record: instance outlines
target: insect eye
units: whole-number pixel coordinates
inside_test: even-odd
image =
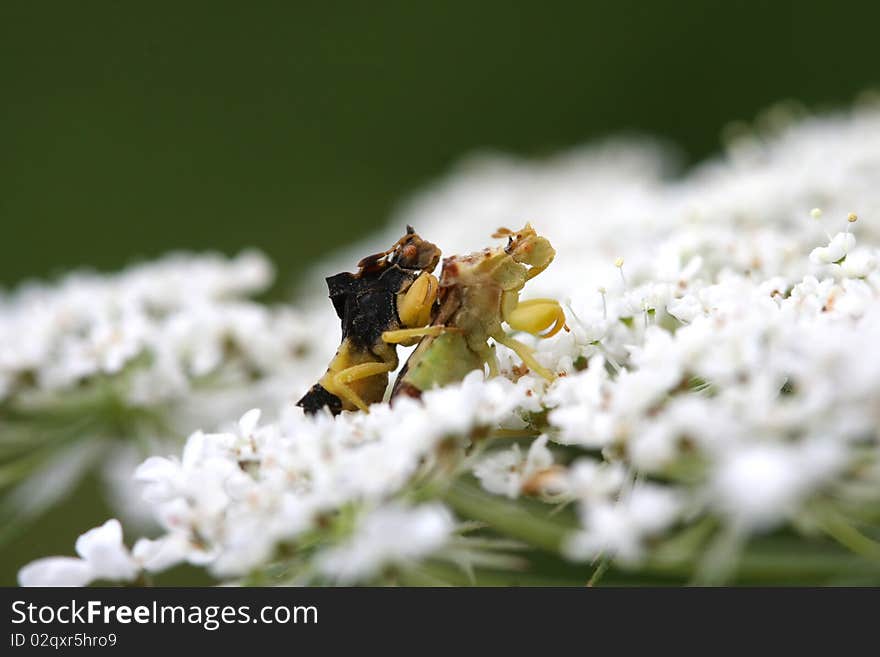
[[[418,250],[415,245],[409,244],[403,248],[402,253],[402,257],[406,260],[413,260],[417,256]]]

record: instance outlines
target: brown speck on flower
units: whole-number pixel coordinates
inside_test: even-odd
[[[511,372],[513,380],[515,381],[529,373],[529,369],[524,363],[520,363],[512,368]]]
[[[565,469],[558,465],[554,465],[545,469],[538,471],[522,484],[521,490],[524,495],[537,495],[543,492],[548,492],[554,485],[559,483],[559,478]]]
[[[836,300],[837,295],[835,290],[832,290],[822,308],[822,312],[828,312],[833,310]]]

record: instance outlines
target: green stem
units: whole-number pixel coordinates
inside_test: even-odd
[[[814,549],[806,540],[789,541],[783,546],[769,539],[767,542],[754,541],[743,549],[738,558],[738,565],[733,576],[733,581],[764,582],[795,582],[815,585],[829,579],[857,573],[866,583],[880,583],[880,564],[847,552]],[[689,579],[693,577],[695,564],[691,559],[677,562],[659,562],[650,560],[633,573]]]
[[[880,555],[874,542],[847,525],[849,532],[836,525],[837,538],[846,540],[855,554],[800,537],[777,537],[753,538],[737,552],[736,566],[730,574],[732,582],[796,583],[816,585],[831,580],[856,574],[860,583],[880,584]],[[529,500],[511,500],[488,493],[472,480],[457,480],[444,494],[444,501],[463,518],[480,521],[499,534],[522,541],[540,550],[558,554],[566,536],[575,529],[574,523],[552,518]],[[649,554],[648,561],[632,571],[620,570],[638,576],[672,578],[685,583],[694,577],[699,565],[699,547],[711,532],[714,523],[694,527],[696,550],[686,549]],[[604,575],[601,562],[593,578]]]
[[[603,555],[598,565],[586,585],[588,587],[594,587],[598,584],[602,577],[610,566],[611,558],[607,555]]]
[[[521,503],[496,496],[485,491],[477,484],[458,479],[447,491],[444,497],[445,501],[461,516],[468,519],[481,521],[500,533],[523,541],[537,548],[555,553],[559,552],[566,536],[573,528],[530,511]]]
[[[815,508],[818,524],[825,533],[841,545],[855,553],[872,560],[880,560],[880,544],[863,534],[851,524],[838,512],[829,505],[825,504],[817,504]]]

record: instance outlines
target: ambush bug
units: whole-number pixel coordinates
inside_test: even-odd
[[[421,337],[443,331],[443,327],[429,326],[438,291],[438,281],[432,274],[440,258],[440,249],[418,236],[410,225],[406,234],[386,251],[369,256],[359,261],[357,273],[344,272],[326,279],[330,298],[341,321],[342,331],[341,344],[323,377],[296,403],[311,415],[326,407],[335,415],[344,410],[368,410],[368,404],[382,401],[388,382],[388,374],[398,367],[396,344],[415,344]]]
[[[422,338],[398,377],[392,395],[420,396],[422,391],[461,380],[470,371],[488,366],[489,376],[496,376],[499,370],[494,348],[489,343],[490,338],[514,351],[528,368],[548,380],[553,380],[555,375],[539,363],[530,347],[508,335],[504,328],[505,323],[515,331],[524,331],[543,338],[549,338],[566,326],[564,312],[556,300],[543,298],[520,301],[519,295],[527,281],[544,271],[552,262],[556,252],[547,239],[537,234],[529,223],[522,230],[515,232],[505,228],[499,229],[492,237],[507,238],[507,246],[487,249],[469,255],[444,258],[440,280],[439,305],[432,324],[439,330]],[[393,332],[385,338],[394,338]]]

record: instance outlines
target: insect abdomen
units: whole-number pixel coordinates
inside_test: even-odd
[[[483,368],[483,360],[468,347],[465,337],[458,333],[447,333],[420,344],[412,355],[405,370],[401,374],[395,387],[393,396],[419,396],[413,390],[422,391],[460,381],[471,371]]]

